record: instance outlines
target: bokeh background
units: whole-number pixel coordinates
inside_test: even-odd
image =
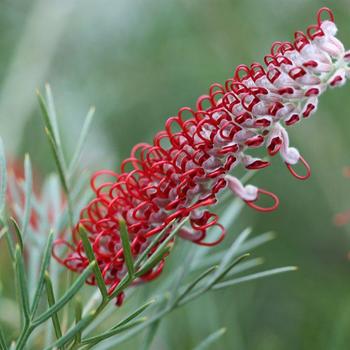
[[[283,0],[246,1],[224,0],[146,0],[32,0],[3,0],[0,5],[0,132],[9,155],[17,159],[29,152],[37,172],[44,174],[54,170],[37,105],[35,88],[43,89],[45,81],[50,83],[55,97],[66,153],[72,152],[86,112],[91,105],[96,106],[96,116],[82,160],[82,167],[90,170],[116,167],[136,142],[150,142],[154,133],[161,129],[166,119],[183,106],[193,106],[197,97],[206,92],[211,83],[226,81],[238,64],[262,60],[274,40],[290,40],[295,30],[302,30],[315,21],[315,12],[325,4],[334,10],[340,38],[350,48],[350,0],[325,1]],[[350,262],[347,257],[350,246],[350,226],[336,227],[333,222],[334,215],[349,208],[350,180],[343,177],[343,168],[350,164],[350,83],[343,88],[329,91],[321,98],[317,115],[290,130],[291,139],[312,166],[313,175],[307,182],[300,182],[291,177],[279,159],[274,159],[273,166],[255,175],[254,183],[274,191],[282,199],[279,210],[271,214],[258,214],[246,207],[238,225],[253,227],[256,233],[274,229],[278,238],[257,252],[266,259],[267,268],[294,264],[299,266],[299,272],[261,280],[220,292],[212,293],[177,311],[163,321],[153,344],[154,349],[189,349],[210,333],[222,326],[227,326],[227,332],[215,345],[215,349],[260,350],[331,349],[348,349],[350,341]],[[137,349],[142,339],[122,345],[120,349]],[[232,227],[228,235],[236,236],[240,227]]]

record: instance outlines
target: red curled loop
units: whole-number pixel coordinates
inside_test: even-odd
[[[322,8],[318,10],[317,15],[317,21],[319,26],[321,25],[324,20],[321,19],[323,13],[327,13],[329,15],[329,19],[332,22],[334,22],[334,15],[332,11],[327,7],[322,7]]]
[[[287,163],[287,162],[285,163],[290,173],[296,178],[300,180],[304,180],[308,179],[311,175],[311,169],[309,165],[305,159],[301,156],[299,158],[301,162],[304,166],[306,170],[306,174],[304,175],[299,175],[294,169],[291,164]]]
[[[193,241],[193,243],[194,243],[201,246],[212,247],[217,245],[222,242],[225,237],[226,233],[226,231],[222,224],[216,224],[215,226],[220,228],[221,232],[218,238],[211,242],[207,242],[203,240],[206,238],[206,235],[198,240]]]
[[[279,200],[278,196],[273,193],[263,189],[258,188],[258,195],[256,199],[252,201],[245,201],[248,206],[258,211],[263,212],[270,212],[276,210],[279,204]],[[255,203],[259,198],[259,194],[264,194],[272,198],[273,200],[273,205],[265,208],[257,205]]]

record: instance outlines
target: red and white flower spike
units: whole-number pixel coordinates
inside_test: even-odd
[[[317,23],[308,27],[306,34],[296,31],[293,42],[274,42],[271,51],[264,59],[265,65],[254,63],[249,66],[243,65],[238,66],[233,76],[223,84],[214,83],[207,94],[198,99],[195,110],[186,107],[180,109],[177,115],[168,119],[163,130],[155,136],[153,144],[139,144],[134,147],[129,158],[122,163],[120,172],[100,171],[93,176],[91,184],[95,197],[82,212],[79,224],[86,228],[105,281],[112,291],[127,271],[119,231],[119,218],[123,218],[127,224],[133,255],[138,256],[148,245],[151,237],[163,229],[174,220],[180,220],[188,216],[190,226],[182,229],[179,235],[201,245],[215,245],[224,238],[225,230],[218,222],[218,216],[205,208],[216,204],[219,192],[227,187],[250,206],[261,211],[270,211],[277,208],[279,200],[274,194],[251,185],[244,186],[229,173],[240,164],[248,170],[262,169],[270,164],[267,160],[252,157],[249,153],[250,149],[265,147],[269,156],[279,153],[292,175],[299,179],[307,179],[310,175],[310,168],[296,148],[290,146],[288,134],[284,126],[291,126],[315,113],[319,96],[329,87],[342,86],[350,75],[350,53],[335,36],[337,30],[332,12],[327,8],[321,8],[317,15]],[[60,242],[68,247],[69,252],[66,258],[58,259],[71,270],[81,272],[88,264],[80,238],[75,234],[72,244]],[[164,265],[164,258],[158,266],[139,279],[148,281],[159,275]],[[273,201],[271,207],[264,208],[255,204],[261,195],[270,196]],[[208,242],[208,228],[216,226],[222,231],[218,238]],[[300,163],[305,167],[305,175],[299,175],[294,167]],[[88,282],[94,283],[93,276]]]

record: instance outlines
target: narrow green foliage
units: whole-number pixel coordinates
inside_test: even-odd
[[[107,331],[100,335],[89,338],[86,339],[82,341],[82,344],[88,344],[95,345],[100,342],[109,338],[119,333],[121,333],[127,330],[137,326],[147,321],[147,317],[142,317],[140,318],[132,321],[122,326],[117,328],[113,328],[108,331]]]
[[[81,331],[95,318],[95,312],[92,312],[82,319],[73,327],[65,334],[61,337],[53,344],[46,348],[45,349],[45,350],[49,350],[62,347],[68,343],[73,339],[75,338],[77,334],[82,332]]]
[[[20,300],[21,306],[21,310],[23,314],[25,325],[28,325],[30,321],[30,310],[29,305],[28,288],[27,284],[23,258],[22,251],[19,245],[17,243],[15,250],[15,261],[16,273],[18,293]]]
[[[3,238],[8,231],[8,229],[5,225],[5,227],[2,227],[0,231],[0,240]]]
[[[2,140],[0,137],[0,217],[4,216],[3,215],[6,201],[7,179],[7,170],[5,153]]]
[[[219,289],[228,287],[234,285],[262,278],[278,274],[297,270],[297,267],[293,266],[291,266],[287,267],[277,268],[260,272],[233,279],[216,284],[213,288],[214,289]]]
[[[150,301],[141,306],[134,311],[128,316],[121,321],[116,324],[112,329],[115,329],[123,326],[127,324],[141,314],[152,305],[155,303],[155,300],[150,300]]]
[[[84,144],[85,144],[87,137],[95,111],[95,107],[91,107],[88,112],[85,119],[80,136],[79,137],[75,152],[70,163],[68,170],[68,176],[70,179],[73,175],[76,169],[80,159]]]
[[[220,267],[218,270],[213,279],[213,280],[207,285],[211,287],[223,278],[237,265],[243,260],[250,256],[250,254],[248,253],[246,253],[236,259],[230,263],[228,263],[224,269],[220,271]]]
[[[81,237],[86,255],[90,262],[92,262],[96,261],[96,263],[94,266],[94,273],[98,287],[100,290],[103,299],[107,299],[108,295],[105,283],[100,269],[96,260],[95,261],[95,256],[85,228],[81,225],[79,227],[80,238]]]
[[[188,293],[187,296],[182,299],[178,304],[181,305],[185,304],[201,295],[205,292],[213,288],[217,283],[219,281],[234,267],[239,264],[242,260],[249,256],[249,254],[245,254],[237,258],[230,262],[225,262],[225,267],[219,266],[219,267],[213,276],[207,280],[203,287],[196,291],[195,291],[191,294]]]
[[[75,300],[75,321],[76,325],[81,321],[82,317],[82,310],[83,310],[82,306],[82,302],[80,298],[78,296]],[[81,341],[81,331],[78,331],[75,336],[75,344],[79,344]]]
[[[152,269],[155,266],[164,258],[164,256],[168,254],[171,249],[171,246],[169,246],[170,241],[174,239],[175,236],[183,225],[187,222],[187,218],[177,225],[177,226],[158,247],[157,249],[137,272],[135,276],[140,276]]]
[[[143,275],[151,270],[160,263],[169,252],[170,252],[171,248],[169,245],[168,247],[164,247],[152,255],[140,269],[136,272],[135,277],[139,277]]]
[[[24,165],[25,181],[24,185],[25,203],[23,219],[22,226],[22,236],[25,237],[27,232],[31,214],[31,208],[32,188],[33,184],[32,175],[32,169],[29,155],[27,153],[25,156]]]
[[[54,158],[57,168],[60,179],[64,190],[67,195],[69,192],[69,190],[65,175],[65,174],[62,163],[59,159],[58,151],[57,146],[54,139],[52,134],[47,127],[45,127],[45,131],[50,144],[51,148]]]
[[[271,231],[272,232],[267,232],[259,235],[259,236],[253,238],[243,243],[238,251],[239,253],[249,251],[254,249],[274,239],[275,239],[276,235],[275,233]]]
[[[163,237],[167,232],[169,228],[170,227],[174,224],[175,220],[173,220],[167,225],[166,226],[162,231],[157,234],[151,242],[142,253],[136,260],[135,265],[136,266],[138,267],[143,260],[144,260],[153,248]]]
[[[52,307],[56,303],[53,289],[51,280],[48,272],[46,270],[45,275],[45,282],[47,298],[49,307]],[[56,337],[58,339],[62,337],[62,333],[60,324],[57,312],[54,312],[51,317]]]
[[[133,277],[135,273],[135,269],[130,245],[129,236],[127,229],[126,224],[124,220],[120,220],[119,222],[120,234],[122,242],[123,249],[123,253],[124,257],[127,267],[130,278],[134,278]]]
[[[221,337],[226,332],[226,328],[222,328],[217,331],[211,334],[206,338],[197,346],[193,349],[196,350],[202,350],[209,349],[211,345]]]
[[[36,290],[34,294],[33,302],[31,308],[31,312],[34,317],[39,303],[40,299],[45,282],[45,275],[50,263],[51,257],[51,253],[53,241],[53,231],[50,231],[44,251],[42,259],[40,268],[39,277]]]
[[[142,350],[148,350],[150,349],[156,334],[160,325],[161,320],[156,320],[158,321],[153,322],[148,329],[148,331],[143,342]]]
[[[42,95],[37,90],[37,94],[40,108],[42,112],[43,117],[45,126],[52,137],[54,141],[55,146],[57,149],[57,155],[62,167],[65,173],[66,168],[66,164],[64,158],[59,135],[57,122],[56,113],[51,113]],[[49,102],[52,110],[54,110],[53,105],[53,100],[52,95],[50,89],[46,89],[46,92],[49,97]]]
[[[6,234],[5,232],[6,243],[7,241],[8,250],[10,254],[11,260],[14,261],[15,261],[15,246],[13,240],[9,231],[7,230]]]
[[[179,301],[180,301],[190,293],[193,289],[193,288],[197,286],[199,282],[200,282],[203,280],[214,271],[217,270],[218,266],[216,265],[214,265],[203,272],[196,278],[184,288],[184,289],[177,297],[174,302],[174,305],[177,305]]]
[[[4,334],[0,326],[0,346],[2,350],[8,350],[8,348]]]
[[[70,188],[68,180],[67,169],[65,160],[60,140],[59,135],[56,117],[55,113],[50,114],[43,97],[41,96],[40,92],[37,92],[40,107],[42,111],[44,121],[45,129],[46,134],[49,142],[60,179],[63,189],[67,197],[68,207],[69,220],[72,231],[73,229],[73,206],[71,201]],[[47,95],[52,99],[51,90],[47,88],[46,91]],[[53,107],[53,101],[52,104]]]
[[[52,132],[56,141],[56,142],[59,146],[61,145],[61,141],[60,136],[58,125],[56,112],[54,100],[51,88],[49,84],[45,84],[45,92],[47,104],[47,115],[49,119],[50,123],[52,127]]]
[[[64,294],[56,303],[37,318],[33,322],[33,326],[37,326],[44,322],[61,309],[78,293],[80,289],[83,285],[85,281],[89,276],[92,272],[96,263],[95,261],[91,263],[84,271],[74,282],[68,290]]]
[[[21,230],[16,220],[12,217],[10,217],[10,221],[13,225],[15,234],[16,236],[17,244],[18,244],[22,254],[24,250],[23,237]]]

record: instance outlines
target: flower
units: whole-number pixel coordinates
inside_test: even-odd
[[[225,229],[218,221],[218,216],[206,208],[217,204],[218,192],[228,188],[250,206],[261,211],[273,211],[278,205],[278,198],[274,194],[251,185],[244,185],[229,173],[240,164],[248,170],[262,169],[271,164],[267,161],[248,154],[251,149],[265,147],[269,156],[279,153],[289,170],[296,178],[305,179],[310,176],[310,168],[296,148],[290,146],[288,134],[284,126],[291,126],[311,116],[317,109],[318,97],[329,87],[342,86],[350,74],[350,51],[345,51],[343,45],[335,36],[337,30],[332,12],[327,8],[321,8],[317,15],[317,24],[308,26],[306,33],[297,31],[292,42],[274,42],[271,51],[264,59],[265,65],[254,63],[249,66],[241,65],[236,68],[234,75],[223,84],[216,83],[211,86],[208,95],[199,97],[195,110],[184,106],[177,114],[166,121],[165,130],[158,132],[152,144],[140,143],[133,148],[130,157],[122,162],[120,172],[102,170],[92,176],[91,185],[95,198],[82,210],[79,224],[85,227],[106,284],[113,290],[127,272],[119,230],[119,223],[122,218],[127,225],[132,253],[136,258],[148,245],[151,238],[172,222],[188,218],[190,225],[180,230],[178,235],[200,245],[211,246],[221,242],[225,234]],[[72,244],[62,240],[56,243],[65,245],[70,249],[65,259],[58,258],[67,268],[80,273],[89,264],[76,229]],[[164,265],[164,257],[160,264],[139,278],[139,280],[151,280],[159,275]],[[269,195],[274,203],[265,209],[256,204],[261,194]],[[222,234],[208,242],[208,228],[217,226]],[[305,175],[298,174],[293,166],[299,163],[303,164],[306,170]],[[88,281],[94,283],[94,277]]]

